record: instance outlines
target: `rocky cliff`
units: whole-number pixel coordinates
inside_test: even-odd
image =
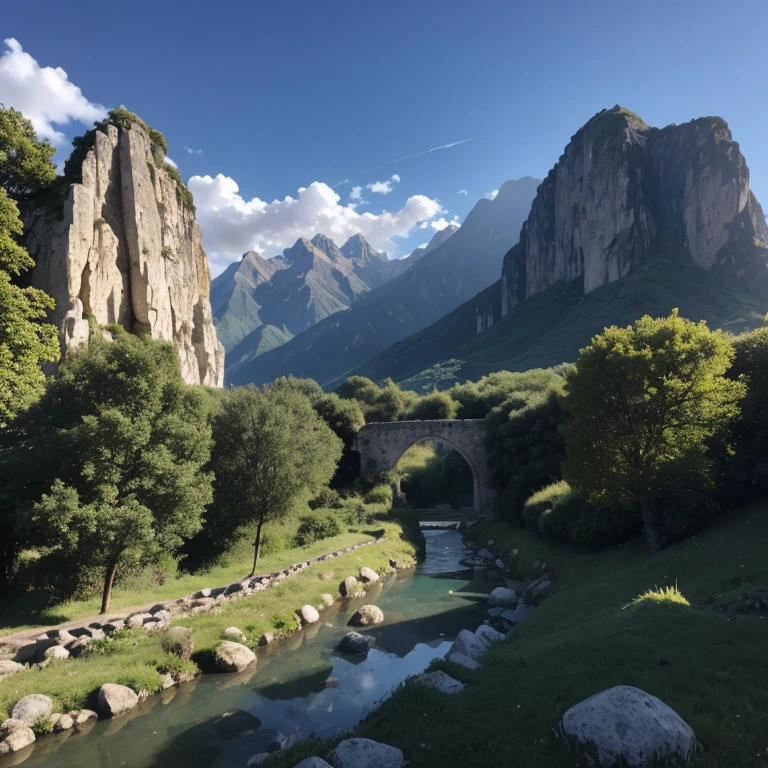
[[[86,137],[91,145],[83,158],[78,183],[62,184],[57,200],[50,195],[25,212],[26,245],[37,264],[32,282],[56,298],[56,308],[50,320],[61,328],[62,351],[88,339],[89,317],[104,326],[117,322],[131,332],[145,331],[153,338],[173,341],[178,348],[183,378],[189,383],[222,386],[224,371],[224,352],[216,336],[209,299],[210,275],[190,194],[172,175],[148,130],[139,122],[128,125],[103,124]]]
[[[701,268],[732,279],[757,296],[768,298],[768,231],[763,213],[749,187],[749,171],[725,121],[715,116],[661,129],[651,128],[636,115],[619,107],[599,113],[574,135],[559,160],[539,188],[518,243],[505,257],[502,275],[501,314],[505,317],[518,303],[560,281],[583,280],[584,294],[626,276],[633,267],[656,255],[689,258]],[[484,317],[488,307],[478,307],[478,331],[491,324]]]

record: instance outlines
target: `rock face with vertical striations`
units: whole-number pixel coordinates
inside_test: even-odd
[[[107,123],[92,132],[92,147],[84,154],[79,182],[59,185],[57,192],[29,207],[24,214],[26,244],[37,265],[33,273],[33,283],[53,296],[57,305],[50,319],[59,327],[63,353],[87,339],[89,316],[102,325],[118,323],[130,332],[144,332],[156,339],[172,341],[178,349],[183,379],[189,383],[222,386],[225,354],[216,336],[209,299],[210,275],[191,198],[172,176],[140,120],[127,127]]]
[[[560,281],[583,280],[584,294],[627,276],[631,269],[655,255],[686,256],[701,268],[732,279],[757,296],[768,297],[768,231],[760,205],[750,191],[748,166],[724,119],[708,117],[661,129],[651,128],[636,115],[617,106],[596,115],[575,134],[558,161],[539,188],[518,243],[504,258],[501,303],[504,317],[514,306]]]

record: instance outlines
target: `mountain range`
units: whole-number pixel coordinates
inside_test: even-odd
[[[427,327],[497,280],[505,254],[518,238],[522,224],[528,214],[540,180],[528,177],[502,184],[495,200],[481,199],[470,212],[461,227],[438,233],[424,250],[415,252],[405,262],[415,262],[402,272],[349,303],[348,310],[332,312],[288,341],[256,357],[243,352],[240,345],[231,351],[225,379],[230,384],[237,385],[249,383],[262,384],[284,375],[309,376],[326,385],[342,377],[393,343]],[[213,299],[214,314],[218,304]]]

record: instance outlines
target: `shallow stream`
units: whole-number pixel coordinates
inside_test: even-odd
[[[25,752],[0,761],[0,768],[24,762],[25,768],[79,768],[84,765],[102,768],[148,768],[152,766],[183,766],[193,768],[243,768],[251,756],[264,750],[277,733],[328,736],[354,725],[407,676],[420,672],[435,658],[444,655],[456,634],[463,628],[476,629],[485,617],[485,605],[470,579],[471,574],[458,563],[468,553],[458,532],[446,530],[425,531],[427,557],[415,570],[398,573],[364,599],[346,600],[321,613],[321,621],[260,652],[256,668],[238,675],[210,675],[152,697],[129,715],[99,722],[87,733],[66,732],[38,740],[31,754]],[[375,638],[375,645],[363,660],[338,655],[333,648],[348,630],[347,620],[362,603],[376,602],[385,613],[385,623],[361,631]]]

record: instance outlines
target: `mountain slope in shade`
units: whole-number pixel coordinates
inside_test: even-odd
[[[375,251],[361,235],[354,236],[344,246],[349,255],[345,255],[332,239],[320,233],[310,241],[301,238],[280,256],[267,259],[252,251],[245,254],[241,261],[231,265],[212,284],[212,301],[217,330],[229,355],[228,365],[278,345],[328,315],[346,308],[372,287],[368,280],[377,285],[407,268],[407,264],[389,260],[386,254]],[[263,330],[265,325],[271,329],[267,334]]]
[[[283,375],[309,376],[322,383],[330,382],[352,370],[391,344],[431,324],[499,278],[504,255],[517,240],[539,183],[537,179],[527,178],[505,183],[494,200],[480,199],[457,231],[446,235],[440,232],[435,235],[439,244],[418,255],[416,262],[404,272],[364,296],[346,311],[326,318],[282,346],[259,357],[230,368],[226,377],[229,384],[264,383]]]

